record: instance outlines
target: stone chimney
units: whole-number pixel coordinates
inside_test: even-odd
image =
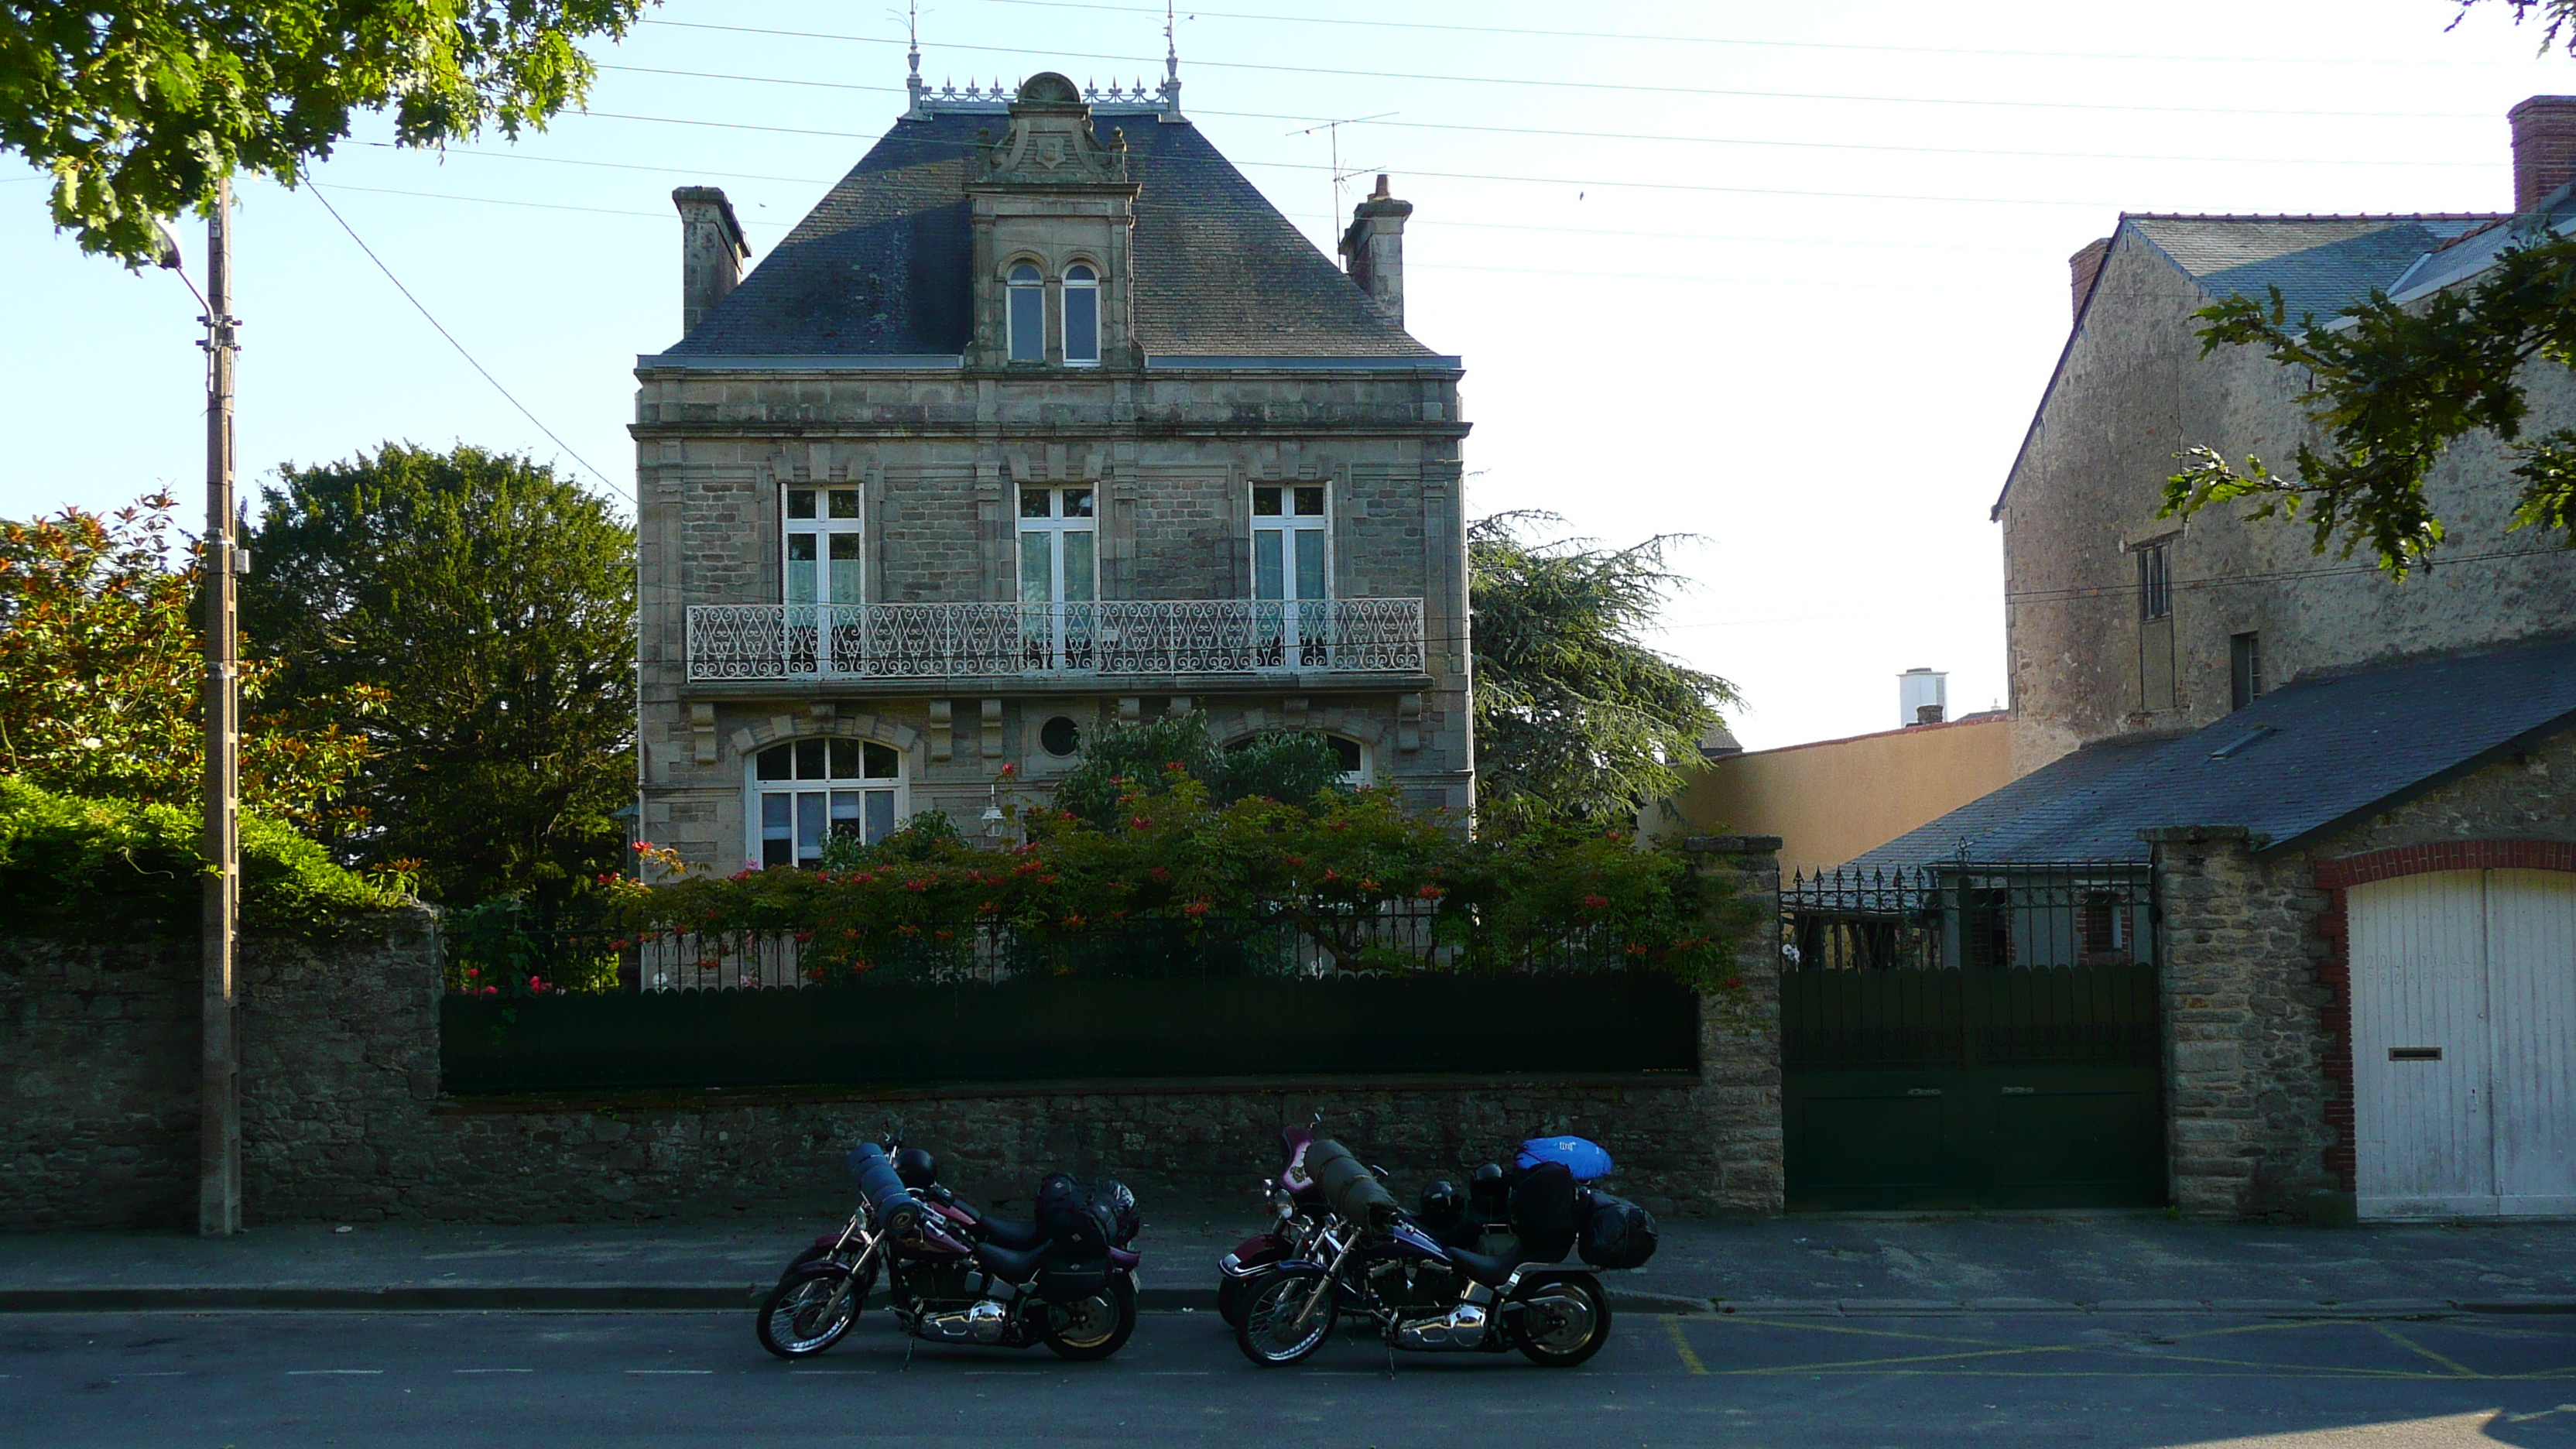
[[[2074,317],[2080,318],[2111,245],[2111,238],[2101,238],[2087,244],[2069,259]]]
[[[713,187],[681,187],[671,194],[683,223],[683,335],[694,331],[704,317],[740,280],[743,262],[751,253],[724,191]]]
[[[2514,167],[2516,212],[2527,210],[2576,177],[2576,96],[2540,95],[2526,99],[2509,110]]]
[[[1404,319],[1403,268],[1403,232],[1414,205],[1390,196],[1388,175],[1378,175],[1374,193],[1355,208],[1354,218],[1338,243],[1349,276],[1381,311],[1400,326]]]

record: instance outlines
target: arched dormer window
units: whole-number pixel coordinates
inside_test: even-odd
[[[1044,361],[1044,321],[1045,303],[1042,273],[1035,265],[1023,262],[1011,267],[1007,279],[1007,298],[1008,360],[1016,362]]]
[[[1090,265],[1077,263],[1066,271],[1063,288],[1063,356],[1066,364],[1075,366],[1098,365],[1101,356],[1099,283],[1096,271]]]

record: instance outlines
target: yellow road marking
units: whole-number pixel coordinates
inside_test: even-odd
[[[1663,1316],[1664,1327],[1685,1369],[1691,1375],[1705,1375],[1708,1371],[1687,1341],[1677,1316],[1668,1314]]]
[[[2453,1359],[2415,1342],[2388,1324],[2375,1322],[2374,1327],[2383,1335],[2411,1351],[2442,1365],[2465,1377],[2483,1377],[2475,1371]]]

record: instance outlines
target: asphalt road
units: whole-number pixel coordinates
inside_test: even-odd
[[[202,1446],[217,1449],[326,1445],[959,1445],[980,1436],[998,1445],[1326,1445],[1339,1449],[1484,1442],[1559,1446],[1778,1445],[2175,1446],[2576,1446],[2576,1317],[2486,1316],[2410,1321],[2271,1321],[2196,1314],[1785,1318],[1623,1316],[1606,1351],[1581,1370],[1542,1371],[1512,1354],[1398,1355],[1393,1374],[1375,1340],[1343,1338],[1295,1370],[1254,1370],[1209,1314],[1149,1314],[1126,1352],[1104,1365],[1066,1365],[1046,1353],[922,1346],[906,1367],[904,1340],[880,1311],[823,1358],[791,1366],[758,1350],[747,1314],[299,1313],[25,1314],[0,1317],[0,1445]]]

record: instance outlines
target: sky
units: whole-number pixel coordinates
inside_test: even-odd
[[[1551,532],[1619,544],[1668,533],[1682,575],[1655,643],[1743,691],[1733,728],[1754,749],[1896,727],[1899,672],[1946,669],[1954,716],[2004,699],[2000,539],[1987,515],[2070,327],[2066,257],[2131,212],[2493,211],[2511,203],[2508,107],[2529,94],[2576,90],[2576,60],[2550,56],[2492,0],[2452,30],[2449,0],[2164,0],[2150,10],[2010,0],[1537,4],[1535,0],[1228,0],[1178,21],[1184,110],[1324,250],[1379,171],[1416,207],[1406,237],[1408,328],[1430,347],[1464,357],[1469,511],[1546,510]],[[538,134],[405,152],[373,118],[296,192],[245,182],[236,224],[241,474],[252,492],[281,464],[341,460],[390,440],[520,450],[557,463],[623,504],[633,489],[632,359],[677,340],[680,256],[672,186],[713,183],[730,193],[759,260],[902,111],[904,17],[883,4],[667,0],[623,42],[588,47],[603,68],[587,106]],[[0,157],[0,256],[15,343],[0,412],[17,463],[0,476],[0,518],[121,505],[165,485],[202,510],[203,372],[196,304],[178,279],[89,257],[50,225],[43,177]],[[937,0],[919,17],[927,78],[991,84],[1054,68],[1085,82],[1160,78],[1163,11],[1145,0]],[[189,270],[202,280],[203,226],[185,223]]]

